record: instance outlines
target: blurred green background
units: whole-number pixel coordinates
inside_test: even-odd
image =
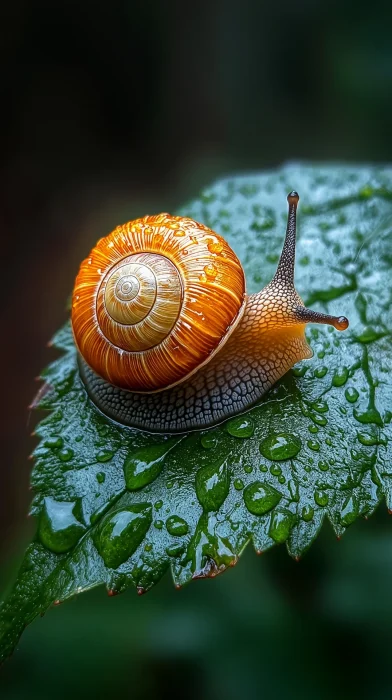
[[[2,259],[1,334],[2,399],[1,403],[0,538],[1,578],[4,587],[13,575],[35,525],[24,518],[30,502],[28,455],[34,443],[30,435],[37,418],[26,410],[37,387],[33,379],[54,356],[44,345],[66,316],[64,306],[80,261],[97,239],[117,224],[139,215],[177,208],[215,178],[236,171],[270,168],[287,160],[392,162],[392,8],[390,2],[264,2],[260,0],[212,0],[208,2],[121,0],[87,2],[14,0],[3,3],[0,10],[0,62],[2,107],[0,114],[0,219]],[[300,564],[291,561],[282,547],[258,559],[249,549],[240,565],[215,581],[198,582],[177,593],[168,577],[145,597],[139,598],[132,591],[111,600],[100,589],[53,610],[27,630],[13,659],[0,672],[1,699],[84,697],[104,698],[117,692],[132,698],[216,697],[385,698],[391,694],[390,659],[392,608],[392,528],[383,509],[367,523],[356,524],[338,544],[326,525],[318,541]]]

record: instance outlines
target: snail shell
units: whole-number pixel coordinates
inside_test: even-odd
[[[162,214],[155,216],[147,216],[119,227],[108,236],[101,239],[81,266],[74,288],[72,307],[72,323],[76,345],[89,366],[106,381],[128,391],[153,392],[170,387],[184,380],[210,360],[222,347],[240,320],[244,310],[245,282],[243,270],[238,258],[224,239],[203,225],[187,218]]]
[[[246,296],[244,274],[238,258],[223,238],[203,225],[190,219],[163,214],[145,217],[119,227],[107,237],[101,239],[81,266],[74,288],[72,311],[72,325],[79,356],[80,375],[93,402],[106,415],[123,424],[151,431],[180,432],[207,427],[245,410],[254,403],[297,362],[313,356],[304,336],[307,322],[329,324],[342,331],[348,327],[348,319],[320,313],[305,307],[294,286],[297,192],[288,194],[289,211],[285,242],[275,275],[269,284],[256,294]]]

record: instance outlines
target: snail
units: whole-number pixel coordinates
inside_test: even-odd
[[[246,295],[244,273],[239,260],[224,238],[202,224],[187,218],[162,214],[144,217],[118,227],[108,236],[100,239],[80,268],[75,284],[72,301],[72,327],[78,354],[80,376],[92,401],[101,412],[119,423],[151,432],[173,433],[206,428],[244,411],[259,400],[262,395],[297,362],[313,356],[304,335],[306,323],[330,324],[340,331],[349,327],[347,318],[327,315],[306,308],[294,287],[294,273],[296,234],[296,214],[299,197],[293,190],[288,196],[288,220],[284,245],[274,278],[259,293]]]

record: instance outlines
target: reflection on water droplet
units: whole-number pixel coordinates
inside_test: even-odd
[[[218,510],[225,500],[229,491],[230,482],[229,475],[225,461],[221,462],[213,463],[199,469],[196,475],[195,483],[197,496],[200,503],[206,512]]]
[[[163,468],[166,457],[177,443],[179,439],[173,438],[162,443],[154,444],[141,448],[126,458],[124,465],[124,473],[126,484],[128,490],[137,490],[154,481],[158,476]]]
[[[266,482],[257,481],[247,486],[244,491],[243,496],[245,504],[250,513],[257,515],[262,515],[268,512],[280,502],[282,495],[275,489]]]
[[[63,440],[60,436],[52,435],[54,436],[51,436],[45,441],[44,446],[51,449],[60,448],[64,445]]]
[[[326,401],[320,400],[313,403],[312,404],[312,408],[318,413],[324,413],[328,411],[329,407]]]
[[[184,237],[185,235],[185,231],[181,229],[178,229],[174,231],[174,236],[179,237]]]
[[[171,535],[176,536],[183,536],[187,534],[189,529],[188,523],[182,518],[176,515],[171,515],[166,521],[166,526],[167,530]]]
[[[138,503],[131,506],[120,508],[116,511],[105,516],[98,527],[94,537],[94,542],[107,567],[116,568],[126,561],[134,552],[141,543],[145,536],[151,524],[152,518],[151,505],[147,503]]]
[[[315,434],[319,432],[319,428],[315,425],[312,424],[308,426],[309,433],[310,432],[314,434]]]
[[[203,284],[205,284],[207,281],[207,277],[203,272],[199,277],[199,281]]]
[[[154,527],[159,530],[162,530],[164,525],[164,521],[159,519],[154,522]]]
[[[329,467],[329,464],[325,461],[319,461],[318,464],[319,469],[322,471],[328,471]]]
[[[102,450],[96,454],[96,457],[97,461],[103,463],[109,461],[113,458],[114,454],[114,452],[112,451],[106,450]]]
[[[335,372],[332,379],[332,385],[336,387],[339,387],[344,385],[347,381],[349,376],[349,372],[347,367],[339,367]]]
[[[208,263],[204,268],[204,272],[206,276],[210,278],[215,279],[218,273],[218,269],[217,268],[213,263]]]
[[[161,500],[159,500],[155,502],[154,507],[156,510],[160,510],[161,509],[163,505],[163,501]]]
[[[100,484],[104,483],[106,476],[104,472],[99,472],[96,474],[96,478],[99,484],[100,482]]]
[[[362,412],[354,408],[353,414],[355,419],[359,422],[363,424],[373,424],[383,426],[383,422],[379,413],[376,408],[370,408],[367,410]]]
[[[307,440],[307,445],[311,450],[315,451],[319,451],[320,449],[320,445],[317,441],[313,440],[309,440],[308,442]]]
[[[367,433],[357,433],[357,437],[360,443],[365,446],[373,446],[379,444],[378,437]]]
[[[306,522],[310,522],[313,519],[314,515],[314,508],[309,505],[307,505],[303,507],[301,515],[302,519]]]
[[[64,449],[59,451],[57,454],[59,458],[62,462],[67,462],[71,460],[74,456],[74,451],[70,448],[66,448]]]
[[[209,251],[214,254],[218,254],[222,252],[223,248],[223,244],[218,240],[214,241],[212,239],[208,239],[208,244],[207,246]]]
[[[277,508],[273,513],[271,517],[271,521],[268,534],[276,543],[280,544],[286,541],[294,524],[295,516],[289,510],[285,509]]]
[[[174,544],[176,545],[168,546],[165,550],[168,556],[173,557],[180,557],[183,553],[185,549],[185,545],[183,544]]]
[[[215,431],[211,431],[209,432],[204,434],[201,438],[201,444],[205,449],[209,449],[214,448],[218,445],[219,440],[218,439],[218,433]]]
[[[359,514],[359,508],[357,500],[353,495],[348,497],[343,505],[340,515],[340,520],[342,524],[346,527],[353,523]]]
[[[301,442],[299,438],[292,434],[287,433],[277,433],[279,434],[274,434],[265,439],[260,445],[260,453],[266,458],[275,461],[281,461],[295,457],[301,449]]]
[[[236,490],[242,490],[244,487],[244,483],[241,478],[236,478],[234,481],[234,486]]]
[[[327,374],[328,370],[328,369],[325,365],[314,370],[314,376],[317,378],[322,378]]]
[[[229,434],[235,437],[242,438],[246,438],[251,437],[254,433],[254,426],[253,422],[251,418],[242,416],[237,417],[232,419],[225,425],[226,429]]]
[[[67,551],[75,546],[85,531],[85,527],[77,518],[79,506],[77,501],[68,502],[58,501],[50,497],[45,497],[43,507],[40,517],[38,530],[40,539],[43,545],[55,553],[62,553]]]
[[[319,507],[324,507],[328,505],[329,499],[328,494],[324,491],[316,491],[314,495],[314,499],[317,505],[321,506]]]
[[[292,368],[292,373],[297,377],[303,377],[307,371],[308,370],[308,366],[307,365],[303,365],[301,366]]]
[[[280,466],[276,464],[272,464],[270,468],[270,473],[274,476],[280,476],[282,472],[282,470]]]
[[[359,392],[353,387],[348,387],[345,391],[345,397],[350,403],[354,403],[358,400],[359,396]]]

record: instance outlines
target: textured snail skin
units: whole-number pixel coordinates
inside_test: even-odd
[[[231,325],[225,329],[222,340],[202,363],[175,385],[152,393],[131,392],[114,383],[110,383],[96,373],[83,353],[78,357],[81,377],[92,400],[103,413],[120,423],[152,432],[176,433],[204,428],[223,421],[231,416],[242,412],[260,399],[267,390],[297,362],[313,356],[304,335],[307,322],[331,324],[338,330],[344,330],[349,326],[346,318],[326,315],[305,308],[294,286],[294,275],[296,228],[296,210],[299,198],[295,191],[288,195],[289,213],[285,242],[275,276],[269,284],[259,293],[243,297],[243,304],[237,302],[237,312]],[[222,314],[222,304],[216,305],[219,295],[210,302],[213,315]],[[220,252],[223,239],[217,236],[216,241]],[[235,270],[237,260],[232,252]]]
[[[218,352],[243,315],[245,297],[245,280],[241,263],[226,241],[207,227],[188,218],[161,214],[136,220],[119,227],[108,236],[101,239],[82,263],[74,287],[72,306],[72,324],[75,341],[81,355],[92,369],[109,383],[130,391],[149,392],[167,388],[188,377]]]
[[[276,314],[271,296],[261,293],[247,297],[245,313],[236,330],[219,353],[207,364],[187,380],[168,390],[152,394],[131,393],[109,385],[91,370],[85,362],[81,362],[81,375],[95,404],[103,413],[121,423],[149,431],[176,432],[198,429],[212,425],[243,411],[258,400],[269,388],[297,362],[312,355],[304,336],[305,324],[282,326],[280,314]]]

